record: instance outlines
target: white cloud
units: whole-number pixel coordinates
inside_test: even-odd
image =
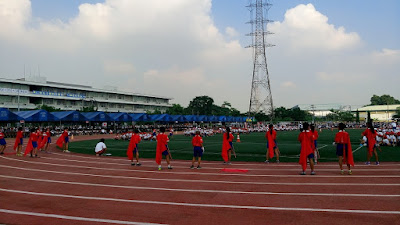
[[[105,74],[113,76],[114,75],[133,75],[134,71],[135,73],[135,68],[131,63],[118,61],[113,60],[111,61],[106,61],[104,64],[104,66]]]
[[[227,27],[225,30],[225,32],[228,36],[230,38],[234,38],[238,36],[239,36],[239,34],[235,29],[231,27]]]
[[[292,88],[290,89],[295,88],[297,87],[296,84],[290,81],[285,81],[287,82],[283,82],[281,85],[282,88]]]
[[[318,12],[312,4],[300,4],[294,8],[287,10],[284,21],[280,22],[270,23],[269,29],[276,34],[271,38],[279,42],[283,42],[290,45],[290,50],[295,51],[304,51],[304,49],[337,51],[357,47],[361,44],[361,40],[358,34],[353,32],[347,33],[344,27],[340,27],[336,28],[333,24],[328,24],[328,17]]]

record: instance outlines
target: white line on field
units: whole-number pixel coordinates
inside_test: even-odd
[[[172,202],[150,201],[139,200],[121,199],[112,198],[96,197],[69,195],[56,194],[44,193],[31,192],[12,190],[4,189],[0,189],[0,190],[5,191],[24,194],[43,196],[57,197],[70,198],[92,200],[107,201],[124,202],[146,204],[166,205],[183,206],[197,207],[220,208],[242,209],[265,210],[291,211],[325,212],[338,213],[375,214],[391,214],[400,215],[400,211],[386,211],[364,210],[330,209],[306,208],[293,208],[279,207],[257,206],[233,205],[208,204],[190,203]]]
[[[128,159],[124,159],[111,157],[106,157],[101,159],[97,157],[96,159],[94,155],[91,158],[90,155],[85,156],[77,155],[73,153],[72,154],[68,153],[54,153],[52,154],[69,157],[74,157],[88,159],[95,159],[99,161],[116,161],[125,162],[129,161]],[[268,166],[266,164],[261,162],[259,163],[242,163],[238,162],[238,163],[234,162],[235,167],[236,166],[257,166],[264,167]],[[299,167],[299,165],[282,163],[278,165],[279,164],[273,164],[273,163],[269,165],[273,165],[279,167]],[[323,164],[319,163],[317,167],[338,167],[338,165],[336,164]],[[385,163],[380,165],[380,167],[393,166],[400,166],[400,163]],[[221,165],[223,161],[219,162],[208,162],[206,161],[201,163],[204,165],[210,165],[214,164],[217,165]],[[176,163],[181,164],[179,163],[186,164],[191,163],[191,161],[183,161],[178,160],[178,161],[174,160],[174,164]],[[156,162],[153,160],[141,160],[141,162],[152,163]],[[356,164],[357,167],[370,167],[370,166],[362,164]]]
[[[387,197],[391,198],[396,197],[400,197],[400,195],[394,195],[372,194],[350,194],[338,193],[340,194],[334,193],[297,193],[263,192],[241,191],[227,191],[221,190],[191,189],[167,188],[148,187],[138,186],[124,186],[120,185],[100,184],[93,183],[75,182],[57,180],[41,179],[20,177],[12,176],[0,175],[0,177],[11,179],[15,179],[33,181],[39,182],[56,183],[73,185],[90,186],[98,187],[117,188],[126,189],[145,190],[168,191],[176,192],[180,192],[209,193],[234,194],[240,194],[263,195],[275,195],[298,196],[317,196],[340,197],[380,197],[378,198]]]
[[[94,222],[103,223],[122,224],[135,225],[155,225],[155,223],[147,223],[135,222],[125,221],[106,219],[90,218],[82,217],[70,216],[54,214],[42,213],[32,212],[20,211],[4,209],[0,209],[0,213],[4,213],[20,215],[26,215],[30,216],[43,217],[61,219],[71,220],[78,221]],[[3,191],[7,191],[6,189],[2,189]],[[24,193],[27,194],[33,194],[31,193]]]
[[[311,183],[307,182],[303,183],[297,182],[299,183],[290,183],[268,182],[253,182],[237,181],[203,180],[189,179],[191,180],[185,179],[174,179],[152,178],[136,177],[126,176],[97,174],[80,173],[53,171],[36,169],[28,168],[23,168],[10,166],[0,165],[0,167],[13,169],[22,170],[33,172],[40,172],[60,174],[73,175],[84,176],[99,177],[117,179],[123,179],[146,180],[153,181],[176,182],[199,183],[211,183],[234,184],[238,184],[261,185],[277,185],[296,186],[300,185],[311,186],[400,186],[400,183],[381,183],[377,184],[373,183]]]
[[[121,171],[126,172],[143,173],[166,174],[192,175],[218,176],[225,176],[248,177],[281,177],[279,178],[286,177],[300,177],[300,175],[285,175],[263,174],[248,174],[226,173],[215,173],[193,172],[183,172],[161,171],[146,170],[122,169],[109,168],[95,167],[83,166],[73,165],[59,164],[40,162],[28,161],[22,160],[6,157],[0,156],[2,158],[8,160],[19,161],[25,163],[35,164],[42,165],[49,165],[63,167],[75,168],[90,169],[110,171]],[[348,178],[352,177],[363,178],[400,178],[400,175],[354,175],[350,176],[336,175],[338,176],[332,175],[320,175],[312,177],[319,178]],[[153,168],[156,169],[156,167]]]
[[[40,157],[43,159],[52,161],[53,160],[65,161],[81,163],[85,163],[100,164],[105,165],[103,164],[111,165],[126,166],[130,164],[125,163],[123,164],[119,163],[99,162],[94,160],[88,161],[77,160],[60,158],[48,157]],[[279,166],[275,167],[268,167],[263,169],[249,168],[244,168],[246,169],[254,171],[298,171],[298,169],[293,169],[279,168]],[[357,169],[360,171],[400,171],[400,169]],[[220,170],[225,168],[227,167],[205,167],[201,169],[210,170]],[[316,169],[319,171],[338,171],[338,169]],[[175,168],[179,168],[188,169],[188,166],[174,166]],[[153,168],[157,165],[142,165],[142,167],[149,167]]]

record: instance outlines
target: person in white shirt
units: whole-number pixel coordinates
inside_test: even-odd
[[[95,150],[96,156],[100,156],[104,153],[106,152],[107,148],[104,142],[106,141],[102,138],[99,143],[98,142],[95,148]]]

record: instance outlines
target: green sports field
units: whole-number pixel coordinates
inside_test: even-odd
[[[234,146],[237,154],[237,159],[232,159],[232,161],[251,161],[262,162],[265,160],[266,144],[265,133],[253,133],[240,135],[241,143],[234,142]],[[277,140],[281,155],[280,162],[294,162],[298,161],[298,156],[300,152],[300,145],[297,139],[299,131],[277,131]],[[193,152],[191,141],[191,137],[187,137],[182,135],[174,135],[171,139],[169,145],[173,158],[178,159],[191,160]],[[324,130],[319,134],[318,145],[322,162],[333,161],[337,161],[335,147],[336,146],[332,145],[336,131]],[[220,154],[222,145],[222,135],[219,134],[212,137],[207,137],[203,138],[205,148],[205,152],[203,156],[203,160],[222,161]],[[362,162],[366,160],[366,147],[360,148],[361,130],[353,129],[347,130],[350,134],[355,161]],[[120,140],[106,140],[106,144],[108,148],[108,152],[115,156],[126,156],[126,150],[129,142]],[[75,152],[89,154],[94,154],[94,148],[98,140],[75,142],[70,143],[70,151]],[[390,147],[382,146],[382,152],[378,151],[379,161],[400,161],[400,147]],[[139,145],[140,158],[155,158],[156,141],[142,141]]]

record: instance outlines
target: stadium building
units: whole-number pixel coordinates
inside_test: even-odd
[[[356,109],[359,113],[360,119],[366,121],[368,117],[368,113],[370,113],[370,117],[375,121],[384,122],[390,122],[393,118],[394,115],[396,115],[396,111],[400,108],[400,104],[395,104],[397,105],[379,105],[367,106],[360,108]]]
[[[36,108],[41,105],[51,106],[63,110],[80,110],[84,107],[93,107],[99,111],[110,112],[121,112],[140,113],[157,110],[164,112],[171,106],[169,102],[172,98],[158,96],[119,91],[114,87],[99,89],[84,85],[63,83],[47,81],[46,77],[29,77],[15,80],[0,78],[0,108],[7,108],[14,111],[19,110],[31,110]]]

